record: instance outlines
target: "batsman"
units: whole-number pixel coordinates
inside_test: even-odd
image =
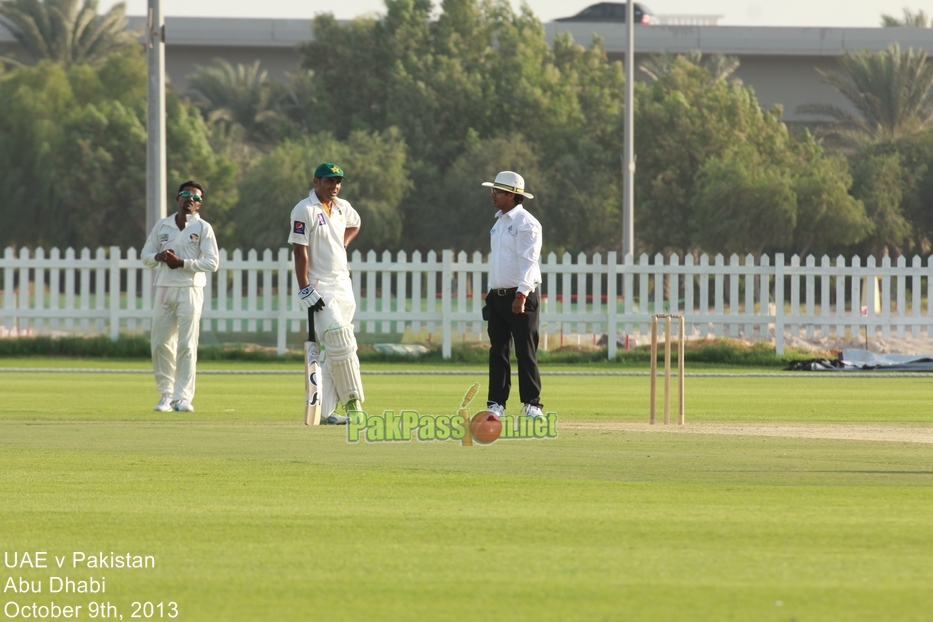
[[[288,241],[294,249],[295,274],[298,282],[298,301],[302,309],[310,309],[314,314],[314,327],[317,343],[324,348],[320,357],[321,371],[320,389],[323,414],[321,424],[346,425],[349,417],[338,413],[341,406],[347,414],[360,410],[364,398],[356,341],[352,323],[356,307],[349,270],[346,248],[359,232],[362,220],[350,203],[338,197],[345,176],[341,167],[326,161],[316,168],[313,179],[314,190],[293,208],[291,215],[291,229]]]

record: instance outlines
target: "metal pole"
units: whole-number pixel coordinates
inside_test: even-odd
[[[634,4],[631,0],[626,3],[626,23],[625,90],[623,176],[623,233],[622,242],[623,262],[626,255],[634,253],[634,188],[633,184],[635,168],[634,148]]]
[[[165,107],[165,61],[164,57],[165,29],[160,0],[148,0],[147,39],[148,78],[147,87],[147,143],[146,236],[152,230],[156,222],[167,215],[167,194]]]

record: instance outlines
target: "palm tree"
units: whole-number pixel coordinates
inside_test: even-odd
[[[78,0],[0,0],[0,22],[9,29],[28,53],[39,59],[47,58],[68,66],[75,64],[98,64],[113,52],[138,44],[136,32],[126,31],[125,3],[115,4],[103,17],[97,14],[98,0],[85,0],[79,10]]]
[[[710,73],[712,82],[717,82],[729,79],[740,84],[741,80],[731,77],[741,64],[738,57],[719,54],[708,55],[704,60],[703,53],[695,51],[684,55],[667,53],[654,54],[650,56],[639,66],[640,70],[648,75],[654,80],[658,80],[669,73],[678,58],[683,58],[692,64],[705,69]]]
[[[259,143],[268,142],[274,125],[280,122],[284,116],[278,110],[281,86],[268,77],[267,71],[261,69],[259,60],[249,66],[239,64],[235,67],[223,59],[215,59],[215,67],[195,66],[195,72],[188,77],[189,89],[196,103],[206,116],[208,123],[222,123],[241,126],[250,140]]]
[[[922,9],[913,14],[906,6],[903,10],[904,18],[900,19],[883,14],[881,26],[886,27],[909,27],[926,28],[931,26],[930,19]]]
[[[285,72],[286,79],[280,104],[281,111],[300,127],[309,132],[313,130],[310,124],[314,121],[313,110],[317,101],[316,92],[317,88],[314,79],[314,72],[307,69],[299,69],[297,72]]]
[[[933,99],[930,94],[933,83],[933,63],[928,62],[926,51],[902,50],[894,43],[887,51],[848,53],[840,60],[844,73],[818,71],[824,78],[824,82],[836,88],[855,108],[856,114],[828,104],[808,104],[797,107],[797,113],[827,116],[834,121],[828,133],[855,144],[878,140],[893,139],[912,134],[926,127],[933,119]]]

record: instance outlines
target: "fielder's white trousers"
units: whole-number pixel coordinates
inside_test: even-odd
[[[195,390],[195,381],[200,319],[203,305],[203,287],[156,287],[151,334],[151,346],[154,372],[159,392],[163,395],[170,395],[173,401],[183,400],[193,401]]]
[[[313,285],[325,302],[325,308],[315,314],[315,335],[319,346],[324,343],[324,334],[327,330],[351,324],[356,310],[356,304],[352,289],[352,281],[348,278],[334,281],[328,281],[320,280]],[[322,402],[322,411],[325,417],[337,410],[340,400],[332,379],[325,350],[321,357],[321,372],[323,389],[321,398]]]

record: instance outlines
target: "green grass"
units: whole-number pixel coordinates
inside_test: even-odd
[[[3,602],[75,604],[110,600],[128,620],[133,600],[177,601],[183,620],[927,620],[933,607],[933,531],[933,455],[928,444],[689,434],[565,427],[555,441],[513,441],[466,449],[454,443],[346,444],[344,429],[300,426],[301,376],[199,376],[196,413],[153,414],[154,382],[149,375],[3,373],[0,381],[0,549],[65,555],[75,551],[156,555],[158,567],[148,570],[1,570],[0,580],[106,577],[106,595],[4,594]],[[839,378],[805,374],[778,378],[688,378],[687,425],[717,422],[800,422],[933,427],[933,386],[924,378]],[[544,401],[564,423],[647,421],[647,378],[545,376]],[[368,412],[411,408],[430,413],[453,413],[467,387],[482,376],[365,376]]]

